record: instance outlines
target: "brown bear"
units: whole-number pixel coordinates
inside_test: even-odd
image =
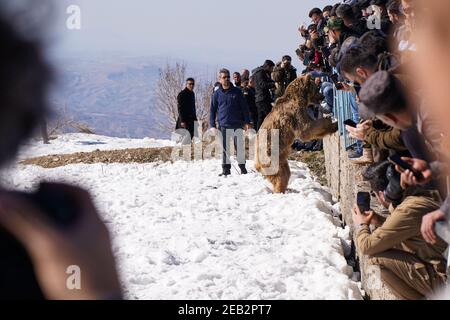
[[[291,173],[288,162],[288,158],[292,150],[292,145],[297,138],[304,142],[320,139],[338,130],[338,125],[329,118],[314,120],[307,114],[307,107],[312,104],[319,104],[324,98],[315,82],[312,79],[311,75],[306,75],[298,78],[291,83],[286,90],[283,96],[276,100],[275,104],[271,112],[266,118],[261,127],[257,137],[255,155],[255,168],[268,180],[272,183],[274,193],[285,193],[287,189]],[[271,130],[279,129],[279,149],[278,160],[279,161],[275,171],[272,170],[274,164],[269,159],[272,154]],[[268,145],[264,145],[266,140]]]

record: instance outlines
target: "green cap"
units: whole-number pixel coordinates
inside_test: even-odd
[[[330,30],[342,30],[344,27],[344,20],[341,18],[333,17],[328,20],[327,25],[324,30],[326,32],[328,32]]]

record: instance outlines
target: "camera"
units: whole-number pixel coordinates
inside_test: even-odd
[[[402,200],[404,191],[401,187],[400,180],[400,174],[396,171],[394,166],[392,165],[391,165],[387,168],[386,175],[389,182],[386,188],[384,193],[387,200],[391,201],[394,205],[398,205]]]
[[[37,191],[33,193],[18,193],[22,196],[49,218],[56,225],[61,228],[70,228],[76,221],[80,210],[78,202],[60,188],[59,185],[48,183],[41,183]]]
[[[0,249],[2,256],[0,260],[0,300],[5,299],[19,299],[42,300],[44,296],[36,279],[32,262],[25,248],[16,240],[14,236],[2,228],[0,228]],[[32,193],[18,192],[12,194],[22,197],[43,214],[47,216],[52,222],[63,230],[67,230],[76,223],[80,212],[78,202],[71,195],[66,193],[58,184],[42,183],[36,192]]]

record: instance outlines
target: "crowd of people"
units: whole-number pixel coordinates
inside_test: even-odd
[[[372,197],[385,208],[387,216],[366,207],[368,200],[364,201],[364,193],[359,193],[352,211],[358,251],[369,256],[371,263],[380,266],[382,280],[389,286],[397,297],[403,299],[424,299],[445,286],[447,279],[447,251],[449,239],[444,231],[437,235],[435,229],[444,230],[449,227],[448,189],[447,185],[448,169],[447,129],[440,113],[432,110],[443,110],[441,105],[449,102],[448,98],[438,101],[432,96],[442,88],[430,87],[424,74],[417,72],[420,64],[424,65],[424,52],[430,47],[448,46],[448,38],[436,39],[435,35],[425,34],[418,36],[419,30],[432,21],[437,10],[449,7],[442,1],[392,0],[365,0],[361,1],[348,1],[321,9],[315,7],[310,13],[313,24],[299,29],[306,42],[297,52],[306,67],[305,71],[322,79],[318,82],[325,97],[320,109],[324,113],[332,112],[334,107],[333,90],[343,90],[349,92],[351,103],[351,116],[345,123],[349,135],[358,141],[348,155],[355,165],[368,165],[363,177],[370,183],[372,190],[366,199]],[[435,59],[428,51],[425,56]],[[430,44],[431,36],[436,42]],[[421,71],[432,72],[423,67]],[[443,73],[436,68],[435,73]]]
[[[348,155],[355,163],[368,165],[363,177],[372,185],[369,195],[386,208],[386,214],[372,210],[359,196],[352,210],[356,243],[359,252],[369,256],[371,263],[380,266],[382,280],[402,299],[424,299],[444,287],[447,280],[447,262],[444,253],[450,241],[442,231],[449,228],[449,206],[448,183],[450,148],[450,129],[447,123],[450,118],[448,80],[450,67],[449,2],[444,0],[346,0],[336,5],[312,9],[309,15],[313,23],[298,28],[303,41],[296,53],[305,67],[300,74],[311,74],[325,97],[320,106],[311,106],[311,117],[333,117],[335,91],[347,91],[351,97],[352,113],[346,129],[358,142]],[[101,220],[88,193],[78,188],[50,183],[34,195],[0,190],[0,246],[2,253],[0,264],[0,298],[121,299],[122,294],[108,232]],[[6,19],[0,18],[1,55],[0,92],[0,166],[15,156],[21,143],[42,123],[47,111],[47,91],[53,74],[45,61],[38,43],[22,35]],[[212,96],[210,126],[223,132],[258,129],[271,110],[274,99],[281,96],[288,85],[297,75],[290,56],[284,56],[278,64],[268,59],[260,68],[231,75],[228,69],[219,70],[219,81]],[[176,126],[193,133],[193,123],[196,119],[195,110],[194,79],[190,78],[179,96],[179,119]],[[78,291],[67,288],[67,267],[75,262],[83,271],[83,286]],[[225,146],[222,175],[230,175],[229,153]],[[240,163],[241,173],[246,174],[244,158]],[[63,220],[69,213],[70,221]]]
[[[419,58],[428,47],[420,47],[417,41],[425,39],[424,43],[429,44],[430,34],[417,38],[418,31],[435,12],[434,6],[443,5],[437,0],[428,4],[415,0],[346,0],[341,3],[313,9],[308,13],[312,24],[298,28],[303,41],[296,52],[304,68],[300,74],[311,74],[325,98],[320,106],[311,106],[310,117],[338,117],[332,111],[342,106],[335,106],[335,94],[340,91],[347,92],[350,100],[351,113],[344,129],[357,141],[348,151],[349,160],[356,165],[368,165],[365,176],[372,187],[371,196],[387,209],[388,217],[370,210],[361,213],[364,207],[355,203],[353,214],[358,249],[363,254],[369,255],[372,263],[380,266],[382,279],[400,299],[419,299],[429,296],[446,283],[447,262],[445,254],[448,244],[434,232],[437,223],[445,227],[450,216],[447,184],[448,152],[445,147],[446,129],[440,120],[440,113],[432,112],[432,103],[445,105],[445,99],[438,101],[433,96],[438,89],[423,81],[430,72],[423,68],[423,74],[417,74],[418,64],[434,58],[427,53],[428,59]],[[286,55],[275,65],[270,59],[249,74],[248,70],[233,74],[234,85],[218,83],[212,101],[210,125],[216,128],[216,113],[218,109],[218,124],[222,131],[228,129],[236,130],[253,125],[257,131],[271,110],[274,100],[283,95],[285,89],[297,76],[297,71],[292,65],[292,58]],[[246,101],[221,98],[229,90],[240,96],[239,92],[229,86],[240,89]],[[230,72],[222,70],[220,76],[230,80]],[[449,80],[442,78],[438,86],[442,86]],[[229,157],[225,146],[224,159]],[[230,174],[228,166],[223,175]],[[441,89],[440,96],[449,90]],[[433,32],[443,32],[443,27]],[[422,94],[427,87],[429,94]],[[299,141],[301,148],[306,146]]]

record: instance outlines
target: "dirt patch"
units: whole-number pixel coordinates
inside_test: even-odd
[[[71,164],[85,164],[104,163],[108,164],[115,163],[149,163],[162,161],[163,162],[167,162],[171,161],[172,147],[166,147],[164,148],[144,148],[120,150],[104,151],[97,150],[92,152],[86,152],[70,154],[54,155],[39,157],[25,160],[21,162],[21,164],[28,165],[33,165],[40,166],[44,168],[54,168],[64,166]]]
[[[144,148],[104,151],[97,150],[92,152],[83,152],[71,154],[52,155],[39,157],[25,160],[19,163],[26,165],[34,165],[46,168],[55,168],[72,164],[86,164],[103,163],[107,164],[118,163],[140,163],[165,162],[172,162],[171,158],[173,147],[165,147],[163,148]],[[302,151],[294,153],[290,156],[289,160],[299,161],[304,162],[322,185],[326,185],[325,166],[324,152],[308,152]],[[191,148],[192,159],[194,156],[194,152]],[[247,156],[248,158],[248,149]]]
[[[296,152],[291,154],[288,160],[299,161],[305,163],[311,171],[313,175],[317,178],[317,181],[322,184],[320,185],[327,186],[326,173],[325,160],[325,156],[323,151],[314,152],[306,151]]]

